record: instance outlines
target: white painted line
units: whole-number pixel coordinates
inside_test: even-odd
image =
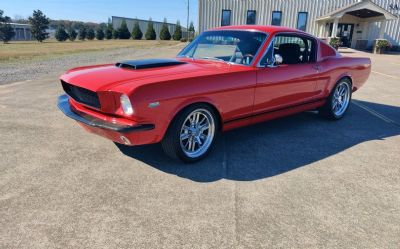
[[[396,79],[400,79],[400,78],[395,76],[382,73],[375,71],[371,71],[371,72],[381,75],[392,78]]]
[[[376,111],[362,104],[357,102],[358,101],[353,101],[352,103],[368,112],[374,116],[388,123],[398,126],[400,126],[400,124],[395,121]]]
[[[0,84],[0,88],[2,87],[6,88],[7,87],[13,86],[25,83],[32,81],[33,80],[25,80],[25,81],[9,82],[4,84]]]

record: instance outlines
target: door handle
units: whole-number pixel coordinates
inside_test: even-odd
[[[319,65],[314,65],[312,66],[315,70],[320,71],[321,70],[321,66]]]

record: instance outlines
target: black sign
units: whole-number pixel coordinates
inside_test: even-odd
[[[389,8],[390,10],[399,11],[400,9],[400,5],[392,3],[390,5],[389,3]]]

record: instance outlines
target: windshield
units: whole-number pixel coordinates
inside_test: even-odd
[[[259,32],[247,31],[219,30],[221,31],[208,31],[204,32],[190,44],[179,53],[177,57],[183,57],[197,59],[215,60],[239,64],[246,65],[250,65],[254,59],[259,49],[266,38],[267,34]]]

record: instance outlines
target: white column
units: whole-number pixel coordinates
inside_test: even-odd
[[[384,21],[381,21],[380,29],[379,38],[382,39],[384,38],[385,31],[386,25],[386,20],[382,20]]]
[[[331,38],[336,37],[338,27],[339,19],[340,18],[335,18],[333,24],[332,32],[330,36]]]
[[[319,27],[319,36],[320,38],[324,37],[323,30],[325,23],[318,22],[320,23],[318,23]]]

